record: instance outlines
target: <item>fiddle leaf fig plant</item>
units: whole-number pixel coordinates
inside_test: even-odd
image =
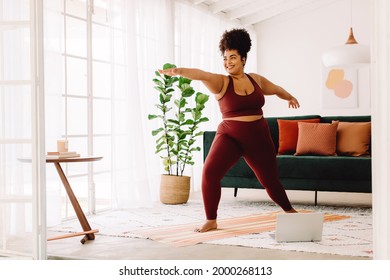
[[[205,104],[208,100],[209,96],[200,92],[196,92],[191,85],[191,80],[183,77],[179,77],[163,75],[156,71],[153,81],[158,95],[158,103],[155,105],[158,110],[158,114],[148,114],[148,120],[159,119],[161,125],[156,129],[152,131],[152,135],[157,137],[155,153],[160,155],[164,168],[168,175],[183,176],[186,165],[194,165],[193,152],[202,150],[199,146],[195,146],[196,138],[203,135],[204,131],[200,131],[200,124],[209,120],[207,117],[203,117],[203,111],[205,108]],[[163,69],[175,68],[176,66],[167,62],[163,67]]]

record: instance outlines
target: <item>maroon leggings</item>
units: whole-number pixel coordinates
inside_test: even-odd
[[[209,221],[217,218],[217,210],[221,195],[221,186],[220,182],[228,170],[243,156],[246,162],[253,171],[258,179],[264,187],[271,199],[281,207],[285,211],[291,210],[292,208],[284,188],[279,180],[275,149],[271,138],[267,121],[263,118],[259,120],[248,122],[229,120],[225,120],[219,125],[213,142],[204,164],[202,178],[202,190],[206,216]]]

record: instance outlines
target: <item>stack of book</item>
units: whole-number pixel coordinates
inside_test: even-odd
[[[71,151],[67,151],[69,152],[47,152],[46,159],[54,159],[69,158],[80,157],[80,154],[76,153],[78,152]]]

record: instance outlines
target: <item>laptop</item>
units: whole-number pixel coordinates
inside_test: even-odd
[[[275,238],[277,242],[301,242],[322,241],[322,236],[324,217],[323,213],[312,212],[314,213],[282,213],[276,215],[276,227]]]

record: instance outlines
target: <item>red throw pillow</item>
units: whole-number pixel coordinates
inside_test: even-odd
[[[278,153],[279,155],[288,154],[294,154],[296,151],[297,142],[298,138],[298,122],[318,123],[320,122],[320,118],[313,118],[315,119],[293,120],[288,120],[278,119],[279,137],[279,144]]]

